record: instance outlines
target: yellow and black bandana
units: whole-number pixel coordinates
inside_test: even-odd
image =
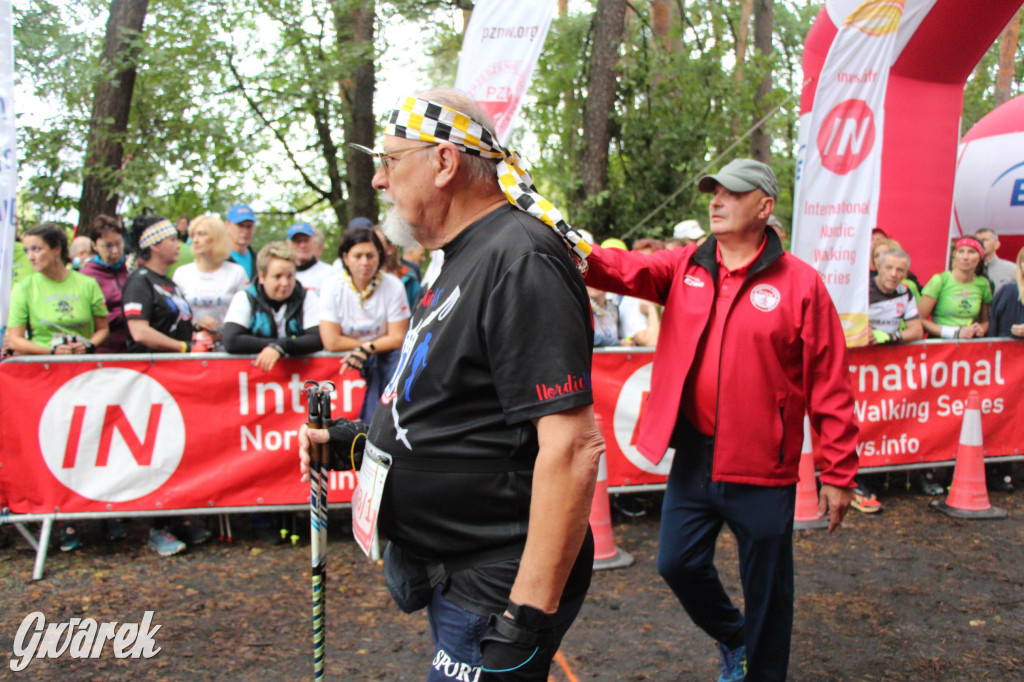
[[[488,130],[469,116],[447,106],[414,97],[401,97],[390,114],[385,134],[402,138],[427,142],[450,141],[465,152],[486,158],[499,159],[496,169],[498,182],[509,203],[537,218],[554,229],[567,243],[581,270],[585,270],[585,261],[592,248],[578,231],[568,225],[557,208],[537,192],[529,172],[529,164],[514,150],[504,148]]]

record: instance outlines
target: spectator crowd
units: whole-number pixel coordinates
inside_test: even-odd
[[[421,247],[401,249],[392,245],[367,217],[356,217],[342,234],[335,261],[324,262],[325,234],[305,221],[289,226],[284,241],[269,242],[256,252],[251,245],[259,222],[255,211],[244,203],[229,208],[223,220],[213,215],[178,218],[175,224],[158,215],[139,216],[126,226],[119,218],[99,215],[84,233],[69,241],[63,227],[47,222],[25,231],[19,238],[26,261],[16,262],[7,331],[3,340],[3,355],[119,353],[181,353],[213,351],[253,355],[256,367],[267,372],[282,358],[326,351],[344,353],[342,369],[350,368],[366,378],[368,392],[359,417],[368,422],[396,363],[412,311],[443,261],[443,252],[428,255]],[[899,344],[927,338],[960,339],[987,337],[1024,338],[1024,248],[1014,262],[998,258],[999,234],[988,228],[952,241],[949,267],[922,283],[911,270],[912,257],[880,227],[872,232],[869,301],[870,344]],[[588,285],[596,347],[654,347],[658,342],[662,310],[651,301],[611,294]],[[948,471],[933,469],[859,476],[852,506],[865,514],[882,511],[877,491],[897,485],[915,486],[926,495],[941,495]],[[151,528],[149,546],[165,556],[209,539],[209,531],[185,519],[160,520]],[[703,243],[709,236],[696,219],[676,223],[669,239],[641,238],[633,242],[631,251],[646,254]],[[284,541],[277,518],[264,514],[250,517],[257,539],[272,544]],[[987,465],[989,489],[1012,493],[1014,484],[1009,464]],[[75,550],[81,545],[73,524],[63,524],[60,549]],[[124,531],[115,519],[103,524],[109,539],[123,538]],[[785,244],[786,232],[774,214],[767,223]],[[601,247],[630,250],[624,241],[614,237],[603,240]]]
[[[270,371],[281,358],[324,351],[344,352],[343,366],[361,373],[368,383],[362,415],[368,420],[393,369],[419,291],[421,274],[418,262],[404,260],[367,218],[355,218],[343,235],[334,266],[320,260],[325,244],[323,232],[302,221],[289,226],[285,241],[269,242],[256,252],[251,245],[258,222],[252,207],[242,203],[228,209],[225,220],[212,215],[179,218],[175,224],[160,215],[142,215],[126,226],[118,218],[102,215],[71,241],[62,226],[44,222],[19,236],[26,262],[16,268],[9,318],[3,344],[3,355],[75,355],[99,353],[195,353],[217,351],[255,356],[254,364],[263,371]],[[212,537],[210,531],[184,518],[162,518],[151,527],[148,545],[163,556],[172,555]],[[283,519],[256,513],[249,518],[256,538],[268,544],[283,542]],[[60,546],[63,551],[76,550],[81,543],[74,524],[62,524]],[[103,524],[108,539],[117,540],[125,535],[120,523],[112,519]],[[422,263],[423,249],[410,249],[412,257]]]

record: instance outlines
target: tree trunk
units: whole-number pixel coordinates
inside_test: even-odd
[[[742,0],[741,7],[741,16],[738,28],[735,52],[736,63],[735,76],[737,83],[742,82],[743,79],[749,33],[750,18],[753,10],[753,4],[754,0]]]
[[[372,158],[349,148],[348,143],[355,143],[374,148],[375,124],[373,110],[375,83],[374,38],[375,0],[356,0],[350,3],[347,12],[336,7],[335,16],[336,28],[340,42],[346,34],[352,45],[339,45],[343,52],[348,51],[355,53],[351,77],[342,81],[341,88],[343,107],[346,173],[346,182],[349,198],[345,219],[338,222],[343,230],[349,219],[359,216],[367,217],[376,222],[378,211],[376,191],[372,187],[371,182],[375,171]],[[342,21],[351,22],[349,30],[345,30]],[[340,216],[343,210],[336,209]]]
[[[755,53],[767,59],[773,54],[772,40],[774,27],[773,0],[756,0],[754,11],[754,33]],[[772,69],[766,68],[757,87],[754,99],[755,120],[760,120],[771,108],[769,98],[773,88]],[[762,127],[754,131],[751,136],[751,157],[769,165],[771,158],[771,136]]]
[[[1002,33],[1000,39],[999,59],[994,97],[994,103],[997,108],[1011,98],[1013,81],[1015,74],[1015,54],[1017,49],[1022,13],[1018,12],[1010,21]]]
[[[671,25],[671,0],[651,0],[652,31],[660,47],[667,50],[672,50],[674,46],[671,41],[670,33]]]
[[[602,192],[607,187],[608,158],[612,127],[611,117],[617,89],[616,67],[625,24],[626,0],[598,0],[594,21],[592,54],[590,60],[586,102],[584,108],[583,135],[583,151],[581,163],[581,186],[578,202],[580,209],[586,199]],[[602,232],[604,220],[594,215],[593,224],[586,225],[594,233]]]
[[[79,209],[78,230],[87,227],[97,215],[104,213],[115,216],[120,198],[117,192],[120,172],[124,161],[122,139],[127,130],[136,73],[136,66],[141,46],[137,38],[141,35],[149,0],[111,0],[104,44],[100,58],[101,73],[95,85]]]

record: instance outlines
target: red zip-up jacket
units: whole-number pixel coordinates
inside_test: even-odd
[[[819,275],[808,265],[783,250],[776,234],[768,228],[767,241],[728,310],[720,355],[719,384],[712,480],[766,486],[792,485],[797,481],[805,412],[820,437],[820,449],[825,462],[821,482],[850,489],[859,464],[856,449],[858,430],[853,413],[853,399],[844,336],[835,307]],[[639,424],[638,450],[655,464],[664,457],[679,414],[684,384],[713,306],[718,279],[717,242],[712,236],[703,246],[659,251],[651,255],[596,247],[588,259],[587,285],[608,291],[643,298],[664,306],[649,396]]]

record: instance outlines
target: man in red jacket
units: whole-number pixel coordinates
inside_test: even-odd
[[[642,454],[657,463],[674,447],[675,455],[664,498],[658,568],[694,622],[716,640],[722,657],[722,680],[780,680],[786,678],[793,618],[793,518],[805,413],[819,434],[825,466],[821,474],[820,507],[834,531],[848,510],[858,464],[853,404],[844,337],[836,310],[820,277],[812,268],[783,250],[775,230],[765,229],[779,192],[776,178],[768,165],[743,158],[700,180],[699,189],[712,195],[709,211],[712,237],[703,244],[646,255],[614,249],[595,248],[589,260],[588,286],[647,299],[664,306],[648,408],[642,412],[637,446]],[[746,613],[740,613],[726,594],[713,563],[716,538],[726,522],[737,538]]]

